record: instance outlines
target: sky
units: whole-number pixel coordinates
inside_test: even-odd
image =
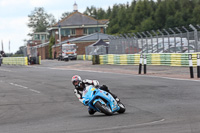
[[[6,53],[14,53],[18,50],[20,46],[24,46],[25,44],[24,40],[26,39],[27,40],[32,39],[26,34],[30,33],[31,29],[27,27],[28,21],[28,15],[30,15],[32,11],[34,11],[35,7],[43,7],[46,13],[54,15],[55,19],[59,19],[64,12],[72,12],[73,10],[73,6],[75,2],[78,6],[78,11],[82,13],[86,10],[87,7],[89,7],[93,6],[97,8],[102,8],[106,10],[109,6],[111,7],[115,4],[126,4],[127,2],[131,3],[133,1],[131,0],[0,0],[0,50],[2,50],[2,45],[3,43],[3,48]],[[9,43],[10,45],[10,50],[9,47]]]

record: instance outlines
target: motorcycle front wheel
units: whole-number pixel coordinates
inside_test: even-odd
[[[116,111],[121,114],[122,113],[124,113],[126,109],[124,105],[120,102],[118,104],[119,108],[120,107],[119,111]]]
[[[97,108],[103,113],[109,116],[111,116],[113,114],[110,108],[111,107],[107,107],[109,106],[103,104],[98,101],[97,101],[94,106]]]

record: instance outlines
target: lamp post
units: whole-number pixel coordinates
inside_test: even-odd
[[[61,46],[61,51],[60,49],[61,53],[61,59],[62,57],[62,49],[61,36],[61,26],[59,21],[58,23],[58,31],[59,39],[59,43]]]

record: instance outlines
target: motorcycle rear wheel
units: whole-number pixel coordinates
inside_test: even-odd
[[[107,106],[103,104],[98,101],[97,101],[94,106],[97,108],[103,113],[109,116],[111,116],[113,114],[110,108],[110,107]]]

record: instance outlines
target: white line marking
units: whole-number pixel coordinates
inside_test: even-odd
[[[33,89],[29,89],[29,90],[37,93],[41,93],[41,92]]]
[[[12,72],[14,71],[4,69],[0,69],[0,71]]]
[[[12,83],[10,83],[11,85],[16,86],[18,87],[27,89],[29,87],[27,87],[20,85]]]
[[[80,132],[92,132],[106,130],[123,129],[122,128],[126,129],[124,128],[131,128],[139,126],[146,126],[155,124],[165,121],[165,119],[161,119],[161,120],[149,122],[148,123],[144,123],[132,125],[124,126],[120,126],[108,128],[104,128],[96,129],[87,130],[77,131]]]
[[[37,93],[41,93],[41,92],[33,89],[29,89],[28,87],[16,84],[12,83],[9,84],[11,85],[22,88],[27,89],[30,91]]]

